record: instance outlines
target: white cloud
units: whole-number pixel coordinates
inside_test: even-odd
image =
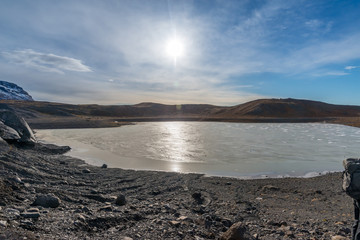
[[[80,60],[68,57],[55,55],[50,53],[43,53],[37,52],[31,49],[26,49],[24,50],[17,50],[10,52],[2,52],[1,55],[12,62],[24,65],[28,67],[34,68],[40,71],[49,72],[64,73],[64,71],[87,72],[93,71],[87,66],[83,64]]]
[[[360,68],[360,66],[347,66],[343,69],[349,70],[356,69],[356,68]]]

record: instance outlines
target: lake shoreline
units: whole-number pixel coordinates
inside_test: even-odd
[[[360,127],[360,117],[338,117],[316,118],[264,118],[266,117],[258,118],[217,118],[195,117],[170,117],[166,116],[160,117],[125,118],[113,117],[94,117],[88,116],[66,117],[52,117],[39,116],[35,117],[24,117],[32,129],[61,129],[84,128],[102,128],[117,127],[127,125],[136,124],[136,122],[152,122],[175,121],[184,121],[207,122],[223,122],[246,123],[321,123],[338,124],[355,127]]]

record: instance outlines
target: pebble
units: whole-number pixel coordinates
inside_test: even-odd
[[[7,227],[7,221],[1,220],[0,221],[0,226]]]
[[[263,187],[262,190],[264,191],[268,190],[273,191],[277,191],[281,189],[278,187],[276,187],[272,185],[267,185]]]
[[[104,164],[100,167],[103,168],[107,168],[108,167],[107,164]]]
[[[38,218],[40,217],[40,213],[38,212],[25,212],[21,213],[21,216],[25,218]]]
[[[99,211],[112,211],[112,209],[111,205],[108,205],[104,206],[100,208],[99,207]]]
[[[86,169],[88,168],[84,169],[81,171],[84,173],[90,173],[91,172],[90,169]]]
[[[6,215],[10,218],[18,218],[20,215],[20,211],[16,209],[9,208],[5,209],[5,211]]]
[[[349,239],[345,237],[340,235],[335,235],[337,236],[332,236],[331,240],[346,240]]]
[[[121,194],[119,195],[118,195],[115,201],[115,204],[121,206],[125,205],[126,204],[126,200],[125,195]]]
[[[172,220],[174,221],[170,221],[170,224],[176,227],[180,226],[180,222],[178,221]]]
[[[26,211],[29,212],[39,212],[39,209],[37,208],[30,208]]]

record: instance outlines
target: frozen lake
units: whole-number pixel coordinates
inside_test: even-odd
[[[349,157],[359,157],[360,133],[360,128],[329,124],[311,124],[307,123],[293,124],[264,124],[234,123],[200,122],[152,122],[125,126],[117,128],[85,129],[37,130],[37,137],[42,141],[71,146],[72,151],[67,154],[82,159],[91,164],[98,165],[105,163],[110,167],[116,167],[128,169],[151,170],[204,173],[210,175],[240,177],[249,177],[308,176],[326,171],[339,171],[343,169],[342,160]]]

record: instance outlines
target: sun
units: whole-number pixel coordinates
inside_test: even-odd
[[[182,40],[176,37],[169,40],[168,41],[166,46],[166,50],[167,54],[175,60],[184,55],[184,44]]]

